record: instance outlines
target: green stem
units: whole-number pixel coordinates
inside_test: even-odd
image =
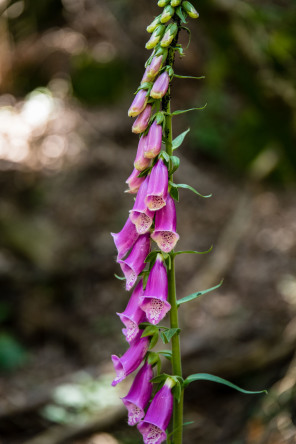
[[[170,328],[179,328],[178,315],[178,311],[176,295],[175,270],[175,259],[173,253],[171,256],[171,268],[168,272],[168,298],[171,305],[170,316]],[[183,420],[183,391],[179,402],[174,398],[173,419],[173,425],[172,444],[182,444]],[[166,151],[170,156],[173,154],[172,145],[172,140],[173,136],[172,131],[172,117],[170,114],[170,88],[163,100],[163,109],[166,113],[165,137]],[[180,376],[182,377],[182,366],[181,361],[180,340],[179,335],[174,335],[172,339],[172,365],[173,375]],[[168,63],[173,67],[174,57],[174,50],[170,50],[168,56]],[[172,174],[169,178],[170,182],[174,180]]]

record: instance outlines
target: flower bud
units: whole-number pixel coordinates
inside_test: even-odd
[[[153,80],[156,76],[160,70],[163,64],[164,60],[165,60],[164,55],[158,55],[160,56],[155,56],[152,60],[150,65],[148,65],[145,72],[148,80],[149,81]]]
[[[151,88],[150,96],[154,98],[155,99],[159,99],[163,97],[166,93],[168,89],[170,80],[169,76],[167,72],[168,71],[164,71],[157,79],[153,85],[152,90]]]
[[[160,23],[161,14],[155,18],[151,23],[152,24],[148,25],[146,29],[148,33],[152,33]]]
[[[143,111],[139,115],[135,121],[132,127],[132,132],[137,134],[141,133],[145,131],[148,125],[151,115],[152,110],[152,106],[149,104],[147,104],[147,105]]]
[[[154,166],[149,177],[149,182],[145,202],[147,206],[151,211],[155,211],[159,210],[166,205],[166,203],[168,192],[168,171],[166,166],[160,158]]]
[[[199,14],[194,7],[189,1],[184,1],[182,4],[183,9],[186,11],[189,16],[189,17],[194,18],[198,18],[199,16]]]
[[[172,7],[176,7],[180,5],[182,1],[183,0],[171,0],[171,3],[170,3]]]
[[[159,0],[157,4],[158,4],[159,7],[164,7],[168,5],[169,5],[170,1],[171,0]]]
[[[150,126],[149,131],[147,136],[147,140],[146,144],[144,148],[144,156],[149,159],[155,158],[160,152],[161,151],[162,139],[162,125],[157,124],[156,120],[154,120],[153,124]]]
[[[176,35],[178,31],[178,27],[176,23],[173,23],[168,26],[164,35],[160,43],[161,47],[168,47],[172,42]]]
[[[140,90],[139,90],[134,99],[128,111],[128,116],[132,117],[136,117],[137,116],[143,111],[147,104],[148,99],[147,92],[146,90],[142,89]]]
[[[163,35],[165,30],[165,26],[163,25],[158,25],[151,35],[151,36],[149,40],[145,46],[147,50],[152,49],[158,44],[161,39]]]
[[[146,169],[149,165],[151,161],[144,156],[146,144],[147,142],[147,134],[146,136],[142,135],[140,139],[138,145],[138,147],[136,157],[134,162],[134,166],[138,171],[142,171]]]
[[[129,189],[124,192],[135,194],[139,189],[141,184],[144,182],[145,178],[146,177],[138,177],[139,173],[140,172],[136,169],[134,169],[132,173],[128,178],[126,181],[129,187]]]
[[[160,18],[161,23],[165,23],[169,21],[171,19],[175,12],[174,8],[173,8],[169,5],[165,7],[161,16],[161,20]]]

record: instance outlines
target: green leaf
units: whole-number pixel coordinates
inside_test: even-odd
[[[158,112],[156,115],[156,120],[157,124],[160,124],[158,125],[162,124],[165,118],[163,112]]]
[[[177,305],[178,307],[182,304],[193,300],[199,297],[200,296],[217,289],[222,285],[223,281],[222,279],[221,282],[217,285],[211,288],[201,291],[191,294],[185,297],[180,299],[177,301]]]
[[[166,330],[167,331],[161,333],[161,338],[165,344],[170,342],[170,341],[175,334],[179,334],[181,330],[179,329],[181,328],[173,328]]]
[[[165,151],[164,150],[160,152],[159,156],[162,157],[169,165],[170,158],[169,154]]]
[[[186,136],[190,130],[190,128],[188,128],[188,129],[175,138],[172,143],[172,149],[174,150],[178,148],[183,142]]]
[[[171,187],[169,192],[170,192],[171,197],[176,201],[179,202],[179,193],[177,188],[175,187]]]
[[[200,252],[200,251],[189,250],[185,250],[179,251],[172,253],[173,255],[174,256],[182,254],[206,254],[212,251],[213,247],[212,245],[208,250]]]
[[[153,167],[149,167],[144,170],[138,173],[140,174],[136,177],[144,177],[148,175],[152,168]]]
[[[187,76],[175,74],[174,75],[175,78],[186,79],[194,79],[198,80],[201,79],[205,79],[205,76],[198,76],[200,77],[192,76]]]
[[[181,22],[185,24],[187,23],[186,20],[187,14],[180,5],[176,10],[176,15],[180,18]]]
[[[160,359],[157,353],[149,351],[148,356],[148,364],[153,365],[158,364],[159,361],[160,363]]]
[[[201,110],[205,109],[206,105],[207,107],[207,102],[204,106],[200,107],[193,108],[185,110],[179,110],[175,111],[170,115],[173,116],[182,114],[195,110]]]
[[[156,333],[158,333],[158,327],[152,325],[148,325],[144,330],[141,336],[142,337],[152,336]]]
[[[147,283],[149,275],[149,272],[145,271],[142,276],[143,276],[143,290],[145,290]]]
[[[158,353],[163,356],[169,360],[173,359],[172,358],[172,351],[170,350],[161,350],[163,351],[159,351]]]
[[[159,332],[157,332],[159,331],[155,332],[151,339],[149,347],[149,351],[150,350],[157,344],[159,336]]]
[[[188,376],[185,380],[184,383],[184,387],[185,387],[191,383],[198,380],[205,380],[225,385],[234,389],[242,393],[249,394],[255,394],[266,393],[267,395],[267,390],[254,391],[250,391],[243,389],[232,383],[220,377],[205,373],[199,373]]]
[[[119,280],[126,280],[125,276],[120,276],[116,274],[114,274],[115,278]]]
[[[169,175],[172,175],[178,168],[180,164],[180,160],[179,157],[175,156],[170,156],[170,162],[171,166],[169,171]]]
[[[212,197],[212,194],[208,195],[203,195],[196,190],[192,187],[190,185],[184,184],[176,184],[170,181],[169,183],[171,186],[171,187],[187,189],[191,190],[193,192],[203,198],[207,198]]]
[[[182,427],[193,424],[194,423],[196,422],[194,421],[189,421],[184,423],[183,422],[182,426],[175,428],[172,432],[167,435],[168,438],[174,434],[176,430],[178,430]]]

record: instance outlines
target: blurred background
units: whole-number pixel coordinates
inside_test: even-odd
[[[110,233],[121,230],[133,201],[131,196],[123,193],[136,151],[137,137],[132,135],[127,110],[142,76],[145,61],[150,54],[143,48],[148,38],[145,28],[160,11],[155,1],[119,0],[0,0],[0,404],[0,443],[5,444],[141,444],[139,432],[127,426],[126,413],[119,398],[127,393],[130,381],[115,389],[109,387],[114,374],[109,355],[123,353],[127,346],[120,331],[122,326],[115,312],[123,311],[129,296],[114,275],[120,271],[115,262],[115,249]],[[243,395],[213,383],[195,382],[186,393],[185,421],[195,421],[185,428],[184,444],[287,444],[296,442],[296,190],[296,5],[294,0],[200,0],[195,5],[200,14],[200,20],[189,20],[193,40],[184,58],[176,57],[176,72],[183,75],[206,76],[205,80],[173,80],[173,110],[206,105],[206,109],[174,118],[175,136],[191,126],[191,131],[179,151],[181,165],[175,181],[190,184],[204,194],[214,193],[212,199],[201,199],[183,189],[178,210],[179,249],[207,250],[213,243],[214,251],[207,255],[177,257],[178,297],[224,282],[220,289],[182,307],[181,318],[184,374],[207,372],[227,379],[250,390],[269,389],[269,395]],[[189,36],[184,32],[180,39],[186,47]]]

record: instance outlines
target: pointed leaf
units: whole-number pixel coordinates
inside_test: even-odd
[[[148,175],[152,168],[153,167],[149,167],[144,170],[138,173],[140,174],[136,177],[144,177]]]
[[[189,376],[185,379],[184,383],[184,387],[185,387],[191,383],[198,380],[205,380],[225,385],[245,394],[255,394],[266,393],[267,395],[267,390],[254,391],[250,391],[243,389],[232,383],[222,378],[210,374],[202,373],[198,373]]]
[[[156,115],[156,120],[157,124],[160,124],[158,125],[162,124],[165,118],[163,112],[158,112]]]
[[[165,339],[165,343],[171,342],[170,341],[175,334],[179,334],[181,330],[179,329],[181,328],[172,328],[170,329],[166,330],[168,331],[163,332],[163,335]]]
[[[159,351],[158,353],[163,356],[169,360],[173,359],[172,358],[172,351],[170,350],[161,350],[163,351]]]
[[[173,255],[174,256],[182,254],[206,254],[212,251],[213,247],[212,245],[208,250],[200,252],[201,251],[187,250],[179,251],[172,253]]]
[[[180,160],[179,157],[175,156],[170,156],[170,162],[171,166],[169,172],[170,177],[178,168],[180,164]]]
[[[170,181],[170,185],[175,187],[178,188],[182,188],[191,190],[193,192],[201,197],[206,198],[208,198],[212,196],[212,194],[208,195],[203,195],[196,190],[192,187],[190,185],[184,184],[176,184],[172,185],[172,184]]]
[[[170,192],[171,197],[176,201],[179,202],[179,193],[177,188],[175,187],[171,187],[169,192]]]
[[[158,327],[152,325],[148,325],[144,330],[141,336],[142,337],[152,336],[156,333],[158,333]]]
[[[157,353],[149,351],[148,354],[148,364],[153,365],[158,364],[159,361],[160,363],[160,359]]]
[[[163,331],[161,331],[160,334],[161,339],[165,345],[167,342],[167,341]]]
[[[193,108],[185,110],[179,110],[175,111],[170,115],[173,116],[182,114],[195,110],[201,110],[205,109],[206,105],[207,107],[207,102],[204,106],[200,107]]]
[[[190,128],[188,128],[188,129],[175,138],[172,143],[172,149],[174,150],[178,148],[183,142],[186,136],[190,130]]]
[[[186,79],[197,79],[195,80],[201,79],[205,79],[205,76],[198,76],[200,77],[192,76],[187,76],[175,74],[174,75],[175,78]]]
[[[152,337],[150,342],[149,349],[150,350],[157,344],[159,336],[159,332],[157,330]]]
[[[178,307],[182,304],[193,300],[197,298],[202,295],[215,290],[219,288],[222,285],[223,281],[222,279],[221,282],[217,285],[211,288],[201,291],[191,294],[185,297],[180,299],[177,301],[177,305]]]
[[[159,375],[151,379],[150,382],[155,383],[160,383],[166,380],[169,376],[168,374],[162,374],[160,375]]]
[[[186,20],[187,14],[181,6],[179,6],[176,10],[176,15],[180,18],[181,22],[185,24],[187,23]]]

